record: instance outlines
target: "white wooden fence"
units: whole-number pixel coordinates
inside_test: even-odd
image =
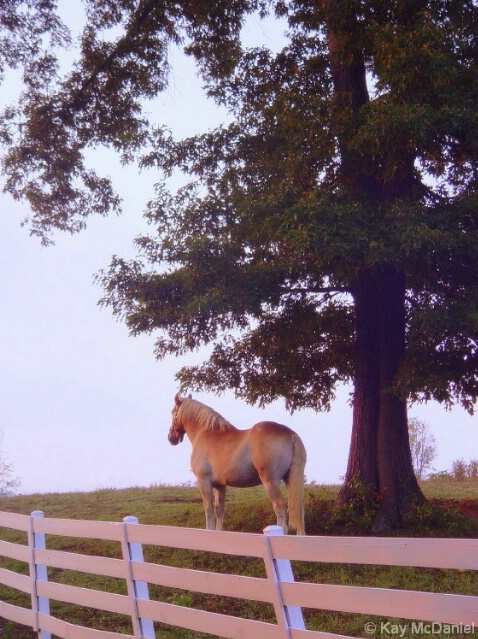
[[[0,617],[32,627],[41,639],[49,639],[53,636],[65,639],[151,639],[155,637],[154,621],[231,639],[345,639],[342,635],[305,629],[301,607],[370,615],[371,621],[363,627],[366,634],[400,635],[401,627],[372,621],[383,617],[414,620],[405,636],[428,633],[436,635],[444,623],[444,634],[478,635],[478,596],[432,593],[314,583],[294,582],[290,561],[407,566],[478,571],[478,539],[431,539],[283,536],[280,527],[270,526],[263,535],[244,533],[222,532],[163,526],[139,525],[135,517],[128,517],[121,523],[43,518],[43,512],[37,511],[30,516],[0,512],[0,527],[24,532],[26,543],[0,542],[0,556],[22,562],[25,568],[23,573],[0,567],[0,584],[27,594],[32,605],[25,607],[0,601]],[[143,545],[184,549],[258,558],[265,563],[266,578],[200,571],[145,562],[143,558]],[[148,584],[269,603],[275,608],[276,624],[200,610],[150,599]],[[79,626],[55,617],[50,611],[50,601],[58,601],[129,616],[132,621],[133,634],[116,633]],[[78,571],[125,580],[128,594],[119,594],[48,581],[48,568]],[[47,541],[53,536],[116,541],[122,546],[122,559],[49,549]]]

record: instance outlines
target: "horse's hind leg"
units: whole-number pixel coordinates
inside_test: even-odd
[[[277,518],[277,525],[283,528],[284,534],[288,534],[288,529],[286,521],[286,504],[279,485],[272,481],[268,481],[261,478],[267,495],[272,503],[273,508]]]
[[[214,491],[215,503],[216,527],[216,530],[223,530],[223,526],[225,506],[226,486],[222,486],[220,487],[216,487],[212,490]]]
[[[198,487],[200,491],[203,502],[205,512],[206,520],[206,530],[214,530],[214,514],[213,491],[212,486],[210,482],[206,480],[202,480],[198,479]]]

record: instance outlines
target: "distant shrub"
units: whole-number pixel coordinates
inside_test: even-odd
[[[463,459],[459,460],[455,460],[452,464],[452,474],[453,478],[457,481],[465,481],[467,478],[467,465]]]
[[[451,472],[444,470],[446,471],[440,471],[432,473],[431,473],[427,476],[427,480],[430,481],[446,481],[453,480],[453,476],[449,473]]]
[[[473,459],[467,462],[463,459],[453,461],[451,470],[447,470],[430,473],[427,477],[427,480],[432,482],[449,481],[463,482],[470,481],[478,481],[478,459]]]
[[[469,462],[468,467],[468,478],[472,480],[478,480],[478,459],[474,459]]]
[[[469,481],[478,480],[478,459],[473,459],[466,463],[464,459],[453,461],[451,475],[454,480],[459,481]]]

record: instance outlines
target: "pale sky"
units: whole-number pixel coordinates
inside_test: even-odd
[[[187,440],[173,448],[167,441],[174,395],[178,389],[173,376],[182,364],[200,361],[198,354],[156,363],[153,353],[154,336],[130,337],[125,326],[115,321],[109,310],[96,306],[103,291],[93,283],[93,275],[109,265],[111,256],[134,257],[133,238],[147,228],[141,217],[155,181],[154,173],[139,174],[135,167],[121,167],[111,154],[100,150],[92,152],[92,161],[99,172],[111,175],[124,201],[122,217],[91,218],[87,230],[75,236],[56,234],[54,247],[44,248],[19,224],[29,211],[6,195],[0,195],[0,235],[2,239],[0,291],[1,358],[0,369],[0,428],[4,434],[4,453],[21,482],[20,493],[78,491],[194,481],[189,462],[191,447]],[[320,484],[339,483],[346,469],[351,429],[351,409],[348,404],[348,389],[342,389],[328,414],[302,410],[291,416],[279,402],[262,410],[235,399],[232,395],[196,394],[192,395],[217,410],[239,428],[246,428],[263,419],[277,420],[295,429],[303,439],[308,452],[307,478]],[[151,106],[157,120],[169,125],[179,135],[189,135],[212,127],[225,119],[203,96],[192,66],[175,53],[172,87]],[[438,454],[433,466],[437,470],[449,469],[454,460],[478,458],[477,416],[471,417],[459,408],[448,413],[435,403],[412,408],[410,415],[426,421],[435,437]],[[254,35],[271,43],[278,35],[259,24],[250,25]]]

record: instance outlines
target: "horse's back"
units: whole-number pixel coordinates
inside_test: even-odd
[[[250,430],[252,435],[254,433],[259,434],[264,437],[270,436],[271,437],[289,437],[297,434],[292,429],[285,425],[272,421],[262,421],[255,424]]]
[[[279,423],[271,421],[261,421],[253,426],[250,430],[249,439],[257,444],[268,447],[283,447],[287,448],[298,436],[291,428]]]

